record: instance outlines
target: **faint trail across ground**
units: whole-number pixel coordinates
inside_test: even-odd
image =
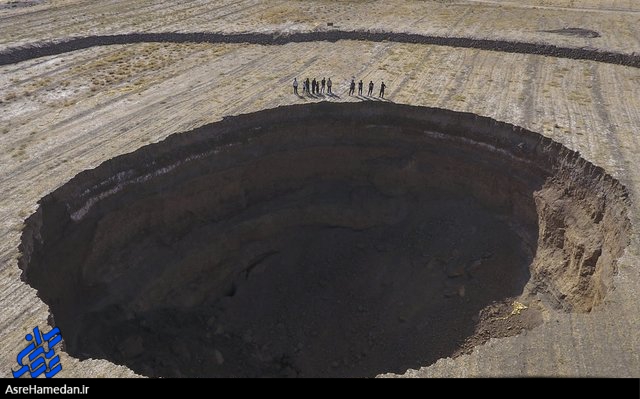
[[[477,3],[485,5],[491,5],[517,8],[540,9],[550,10],[569,11],[575,11],[599,13],[620,14],[628,14],[635,15],[640,14],[640,10],[634,10],[610,8],[573,7],[553,6],[522,4],[516,2],[512,2],[488,0],[466,0],[466,3],[461,3],[467,6],[467,3]]]

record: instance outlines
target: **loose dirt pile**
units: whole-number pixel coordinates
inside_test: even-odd
[[[201,32],[186,33],[172,32],[150,33],[137,33],[75,37],[56,41],[35,43],[25,46],[9,48],[0,52],[0,65],[8,65],[31,59],[70,52],[97,46],[143,43],[210,43],[278,45],[324,41],[335,42],[342,40],[407,43],[479,49],[499,52],[542,55],[563,58],[594,61],[640,68],[640,55],[586,48],[568,47],[541,43],[510,40],[479,39],[463,37],[437,36],[414,33],[408,33],[336,30],[327,31],[301,32],[287,34],[259,33],[223,33]],[[557,30],[543,31],[568,36],[595,37],[600,34],[594,31],[575,28]]]

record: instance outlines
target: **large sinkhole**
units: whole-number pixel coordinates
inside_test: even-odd
[[[53,322],[62,330],[67,352],[76,358],[103,358],[147,376],[371,376],[429,365],[440,358],[459,354],[493,337],[517,334],[542,322],[534,310],[549,306],[564,311],[587,312],[601,303],[612,284],[616,261],[628,242],[627,196],[623,186],[572,151],[536,133],[476,115],[421,107],[369,102],[344,104],[326,103],[278,108],[225,119],[110,160],[92,170],[86,171],[41,200],[38,211],[28,219],[21,244],[23,277],[50,307]],[[526,311],[509,313],[515,300],[530,305]]]

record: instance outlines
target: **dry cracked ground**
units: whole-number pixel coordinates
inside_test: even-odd
[[[61,377],[193,376],[587,376],[640,377],[638,200],[640,196],[640,67],[640,6],[633,0],[421,1],[155,1],[1,0],[0,5],[0,307],[0,376],[10,377],[26,335],[36,326],[58,325],[64,338]],[[293,79],[332,77],[334,95],[295,96],[290,85]],[[350,78],[387,84],[385,100],[348,95]]]

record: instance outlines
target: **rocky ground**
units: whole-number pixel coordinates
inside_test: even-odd
[[[636,226],[640,191],[640,141],[635,134],[640,123],[639,68],[584,60],[420,44],[342,40],[335,42],[291,43],[279,46],[197,43],[147,43],[96,47],[0,66],[0,235],[0,279],[2,288],[0,326],[0,375],[9,376],[25,334],[36,325],[45,326],[49,308],[37,298],[36,291],[20,281],[18,246],[24,219],[35,211],[38,200],[83,170],[97,166],[105,160],[227,116],[285,105],[321,101],[362,101],[347,94],[350,77],[387,83],[387,99],[396,103],[431,106],[473,112],[539,132],[577,151],[626,185],[632,198],[632,221]],[[584,47],[628,54],[640,52],[639,7],[633,1],[484,1],[296,2],[230,1],[226,2],[114,1],[68,1],[32,1],[13,8],[7,1],[0,2],[0,52],[19,46],[75,36],[137,32],[305,32],[331,29],[384,31],[542,43],[579,48]],[[442,359],[407,372],[406,376],[556,375],[639,376],[640,365],[639,270],[640,247],[636,229],[614,277],[614,290],[607,295],[602,305],[588,313],[544,312],[542,325],[518,336],[491,340],[457,357]],[[102,360],[79,361],[63,353],[63,376],[131,376],[132,371]],[[332,77],[337,97],[296,97],[291,92],[291,80],[306,77]]]

